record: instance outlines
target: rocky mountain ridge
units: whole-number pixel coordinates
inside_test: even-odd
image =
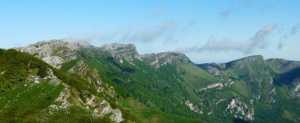
[[[100,92],[104,89],[98,84],[101,79],[94,79],[97,71],[112,80],[121,87],[126,89],[136,99],[151,108],[165,112],[187,117],[201,118],[209,122],[228,122],[236,119],[248,121],[262,122],[267,121],[272,121],[274,117],[280,118],[280,122],[286,122],[290,121],[297,122],[300,115],[297,111],[287,106],[287,104],[299,105],[297,102],[299,95],[300,62],[277,59],[264,60],[262,56],[251,56],[225,63],[219,64],[206,64],[194,65],[185,54],[169,52],[153,54],[138,54],[134,45],[130,44],[107,44],[99,47],[75,45],[71,45],[67,42],[57,41],[44,42],[38,46],[47,48],[35,48],[34,46],[17,48],[16,49],[34,54],[38,53],[37,57],[58,68],[62,69],[71,74],[77,74],[92,84],[94,88]],[[113,91],[105,90],[103,92],[112,96],[114,95]],[[282,113],[292,114],[282,118]],[[51,51],[51,55],[40,52]],[[60,46],[54,45],[61,42]],[[211,120],[218,117],[217,121]]]
[[[155,53],[139,55],[134,44],[119,44],[117,43],[105,44],[99,47],[95,47],[91,45],[87,42],[69,39],[62,39],[60,40],[41,41],[35,44],[28,45],[28,46],[14,48],[17,50],[23,52],[27,52],[39,58],[41,58],[46,62],[56,67],[56,68],[60,68],[59,64],[73,60],[77,59],[77,56],[76,51],[80,49],[81,48],[93,48],[100,49],[106,52],[109,52],[113,57],[121,59],[120,60],[120,62],[122,62],[122,58],[126,59],[127,61],[132,62],[134,58],[139,60],[144,61],[154,67],[157,68],[171,62],[176,59],[180,59],[185,61],[189,61],[189,58],[184,55],[185,54],[171,52],[167,52],[155,54]]]

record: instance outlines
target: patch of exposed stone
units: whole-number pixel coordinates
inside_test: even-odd
[[[188,100],[185,102],[185,105],[189,107],[190,109],[191,110],[197,113],[202,114],[204,113],[200,110],[199,110],[197,106],[193,105],[193,103]]]
[[[57,110],[62,110],[62,109],[64,110],[68,108],[70,104],[67,100],[70,96],[70,91],[66,88],[65,87],[64,91],[61,92],[59,96],[54,102],[55,103],[49,106],[49,107],[54,109]]]
[[[275,86],[269,93],[271,97],[270,100],[269,104],[270,103],[275,103],[275,100],[273,96],[276,95],[276,91]]]
[[[103,50],[107,52],[108,52],[115,58],[121,59],[123,58],[129,62],[133,64],[133,61],[135,58],[141,60],[141,59],[136,50],[136,49],[135,45],[131,44],[126,44],[110,43],[112,44],[107,44],[103,45],[100,47],[98,48]]]
[[[218,76],[220,75],[220,71],[216,68],[209,66],[208,65],[207,69],[209,73],[213,75]]]
[[[220,99],[220,100],[216,102],[216,105],[220,103],[221,102],[228,100],[226,99]]]
[[[108,95],[112,97],[114,97],[116,93],[115,92],[114,88],[106,83],[102,84],[102,80],[99,74],[97,69],[93,68],[92,68],[82,60],[79,60],[69,71],[68,69],[68,73],[80,75],[79,76],[82,78],[86,80],[97,89],[97,92],[102,92],[107,94]]]
[[[110,117],[111,120],[115,122],[120,122],[124,120],[122,117],[122,113],[120,109],[116,108],[117,109],[112,108],[110,104],[104,99],[94,95],[90,94],[88,94],[90,92],[84,92],[87,94],[91,96],[84,96],[86,97],[86,101],[84,103],[79,96],[79,93],[73,90],[74,91],[73,94],[75,96],[71,96],[70,91],[66,85],[66,88],[61,92],[59,96],[49,107],[51,109],[50,111],[56,110],[68,112],[69,107],[73,106],[77,106],[82,107],[93,112],[93,115],[96,117],[102,117],[106,115],[107,114],[111,114]],[[72,103],[71,104],[68,100],[71,98],[73,99]]]
[[[87,104],[86,108],[91,110],[93,111],[93,115],[98,117],[102,117],[107,114],[111,113],[110,119],[115,122],[120,122],[124,120],[122,117],[122,112],[117,108],[118,109],[113,109],[109,103],[104,99],[101,100],[103,101],[100,101],[101,99],[98,98],[93,95],[90,97],[92,98],[88,98],[87,101],[86,106]]]
[[[221,83],[216,83],[208,85],[207,86],[199,89],[198,92],[203,91],[205,90],[214,88],[221,89],[223,88],[223,84]]]
[[[68,42],[63,39],[64,40],[55,40],[45,41],[41,41],[35,44],[28,45],[28,46],[14,48],[22,52],[27,52],[37,57],[42,59],[47,63],[57,68],[60,68],[59,64],[69,61],[77,59],[77,56],[75,50],[77,50],[81,47],[80,43],[70,42]]]
[[[230,79],[225,83],[224,84],[219,82],[218,83],[214,83],[206,86],[206,87],[201,88],[198,90],[196,91],[199,92],[206,90],[215,88],[220,89],[222,89],[224,87],[230,87],[233,83],[234,85],[234,81],[233,81]]]
[[[61,66],[60,64],[62,64],[64,60],[60,57],[56,56],[48,56],[50,57],[46,57],[42,58],[42,60],[51,65],[54,67],[59,69]]]
[[[230,79],[223,85],[228,86],[230,87],[233,83],[234,85],[234,81]]]
[[[293,97],[300,97],[300,92],[299,94],[300,86],[300,82],[295,82],[297,83],[293,85],[295,85],[295,88],[291,91],[290,95]]]
[[[151,66],[157,69],[158,68],[167,64],[172,63],[177,60],[180,60],[188,62],[189,60],[189,58],[184,55],[185,54],[170,52],[166,52],[162,53],[154,54],[155,53],[141,55],[141,57],[143,60],[144,61]]]
[[[249,120],[253,121],[254,119],[254,109],[252,105],[251,103],[251,105],[247,105],[247,104],[241,101],[237,98],[233,98],[235,99],[232,99],[230,103],[229,103],[227,107],[224,111],[223,113],[227,116],[228,114],[232,114],[235,118],[241,118],[239,119]]]

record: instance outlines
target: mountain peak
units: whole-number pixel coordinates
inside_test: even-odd
[[[253,55],[251,56],[247,56],[250,58],[262,58],[263,60],[263,56],[261,55]],[[247,58],[247,57],[246,56],[246,58]]]
[[[61,39],[60,41],[65,42],[72,44],[78,45],[78,46],[86,48],[90,47],[94,47],[88,42],[83,40],[81,40],[70,38],[63,38],[65,39]]]
[[[253,56],[248,56],[237,60],[249,59],[250,58],[255,59],[259,58],[257,59],[263,59],[263,56],[261,55],[251,55]]]
[[[261,65],[264,65],[264,60],[262,55],[252,55],[254,56],[250,56],[239,59],[225,63],[218,64],[214,63],[210,63],[200,64],[196,65],[204,69],[207,69],[210,73],[214,75],[218,75],[219,74],[219,70],[225,70],[229,68],[237,68],[242,69],[256,62],[257,63]]]
[[[300,62],[298,61],[294,61],[283,59],[277,58],[274,58],[265,60],[270,66],[273,66],[271,67],[277,71],[277,72],[282,73],[290,71],[296,68],[300,67]]]
[[[91,47],[93,46],[88,43],[89,42],[74,39],[68,38],[64,38],[66,39],[55,39],[47,41],[40,41],[34,44],[31,44],[26,46],[14,48],[15,49],[25,52],[29,52],[31,54],[37,50],[40,51],[49,50],[49,48],[55,49],[59,47],[64,47],[70,50],[77,50],[81,47]],[[47,57],[49,55],[48,53]]]
[[[136,46],[133,44],[122,44],[116,43],[112,43],[110,44],[105,44],[99,47],[99,49],[100,49],[106,52],[109,52],[112,56],[121,60],[123,58],[127,60],[128,61],[133,64],[134,63],[132,63],[135,58],[141,60],[141,59],[136,49]]]
[[[249,56],[239,59],[229,62],[229,63],[234,62],[240,62],[238,63],[244,62],[249,63],[257,60],[262,61],[264,60],[262,55],[252,55],[254,56]]]
[[[142,55],[142,59],[148,64],[156,68],[160,68],[158,67],[163,66],[169,63],[172,63],[176,60],[186,61],[190,61],[189,58],[185,55],[181,53],[171,52],[162,52],[164,53],[160,53],[154,54],[156,53],[146,54]]]
[[[77,57],[75,50],[77,50],[81,48],[92,47],[88,42],[76,40],[74,39],[63,39],[57,40],[53,39],[55,40],[44,41],[40,41],[34,44],[33,44],[26,46],[14,48],[15,49],[22,52],[27,52],[39,58],[40,58],[49,64],[58,68],[60,68],[60,64],[64,62],[76,59]]]
[[[107,51],[116,51],[126,49],[131,49],[136,51],[136,46],[133,44],[123,44],[115,43],[111,43],[109,44],[105,44],[99,47],[101,49]]]

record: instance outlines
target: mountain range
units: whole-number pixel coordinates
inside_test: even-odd
[[[139,54],[134,44],[108,44],[98,47],[93,46],[86,42],[82,41],[62,39],[58,40],[42,41],[26,46],[5,50],[1,49],[0,56],[0,120],[8,122],[159,122],[163,123],[168,122],[240,122],[300,122],[300,62],[281,59],[264,59],[261,55],[247,57],[221,64],[212,63],[200,64],[195,64],[185,55],[181,53],[169,52],[146,54]]]

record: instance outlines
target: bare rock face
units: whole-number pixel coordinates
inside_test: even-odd
[[[185,102],[185,105],[189,107],[190,109],[191,110],[197,113],[202,114],[204,113],[200,110],[199,110],[197,106],[193,105],[193,103],[188,100]]]
[[[74,91],[69,89],[68,85],[65,85],[65,89],[60,93],[59,97],[55,100],[53,104],[48,107],[53,111],[64,111],[68,112],[69,107],[76,106],[82,107],[83,108],[87,110],[89,110],[93,112],[93,116],[98,117],[102,117],[106,115],[107,114],[112,114],[110,117],[111,120],[115,122],[121,122],[125,119],[122,118],[122,112],[117,108],[112,108],[110,104],[104,99],[100,97],[93,95],[89,96],[86,96],[86,102],[83,102],[79,97],[79,93]],[[71,91],[75,94],[71,95]],[[70,102],[69,101],[70,99],[74,101]]]
[[[66,100],[70,97],[70,91],[66,88],[65,87],[64,91],[61,92],[59,96],[54,102],[55,103],[49,106],[49,107],[54,109],[55,110],[63,110],[67,109],[71,104]]]
[[[29,52],[27,53],[38,55],[36,56],[43,57],[49,57],[53,55],[51,54],[55,52],[54,50],[64,47],[65,47],[66,50],[78,50],[80,48],[78,44],[74,43],[70,43],[64,40],[51,40],[49,41],[41,41],[35,44],[32,44],[27,46],[15,48],[15,49],[19,50],[23,52]],[[34,53],[39,53],[37,54]]]
[[[211,75],[219,76],[220,75],[220,71],[216,68],[214,68],[210,66],[208,68],[209,73],[213,74]]]
[[[199,92],[204,91],[210,89],[217,88],[218,89],[222,89],[224,87],[230,87],[233,83],[234,85],[234,80],[233,82],[230,78],[226,83],[221,83],[219,82],[207,85],[206,87],[203,87],[196,91]]]
[[[98,48],[100,49],[107,52],[111,53],[112,56],[119,59],[123,62],[122,59],[123,58],[127,60],[128,62],[132,63],[134,59],[138,59],[141,60],[141,59],[137,52],[135,45],[131,44],[124,44],[113,43],[109,44],[106,44]]]
[[[141,55],[141,57],[143,60],[144,61],[151,66],[155,68],[158,68],[167,64],[175,62],[177,60],[185,62],[189,62],[190,61],[189,58],[184,55],[185,54],[179,53],[169,52],[165,52],[163,53],[153,54],[155,53],[149,54]]]
[[[104,99],[100,102],[94,101],[92,101],[96,99],[95,98],[91,98],[91,100],[86,104],[88,104],[88,108],[93,109],[93,111],[94,115],[98,117],[102,117],[107,114],[111,113],[110,119],[115,122],[121,122],[125,119],[122,118],[122,112],[117,108],[118,109],[113,109],[109,103],[105,100]]]
[[[111,120],[117,122],[121,122],[125,119],[122,118],[122,112],[118,109],[113,109],[112,111],[112,115],[110,117]]]
[[[208,85],[207,86],[202,88],[198,90],[198,92],[203,91],[209,89],[216,88],[221,89],[225,86],[221,83],[216,83]]]
[[[250,101],[251,105],[247,105],[247,104],[241,101],[237,98],[233,99],[232,99],[230,103],[228,105],[224,112],[225,115],[232,114],[235,118],[239,118],[247,120],[249,120],[253,121],[254,119],[254,109],[251,102]]]
[[[23,52],[27,52],[43,60],[47,63],[57,68],[60,68],[60,65],[61,63],[73,60],[77,58],[76,52],[75,51],[82,47],[82,43],[74,42],[68,42],[68,40],[67,39],[63,39],[61,40],[55,40],[45,41],[41,41],[35,44],[32,44],[27,46],[15,48],[17,50]]]
[[[300,87],[300,81],[298,82],[297,82],[293,85],[295,85],[295,88],[291,90],[291,91],[290,95],[295,98],[296,97],[298,97],[299,99],[300,95],[300,91],[299,93]]]
[[[62,67],[59,65],[62,64],[64,60],[60,57],[56,56],[49,56],[51,57],[46,57],[42,58],[42,60],[51,65],[57,68],[58,68]]]

